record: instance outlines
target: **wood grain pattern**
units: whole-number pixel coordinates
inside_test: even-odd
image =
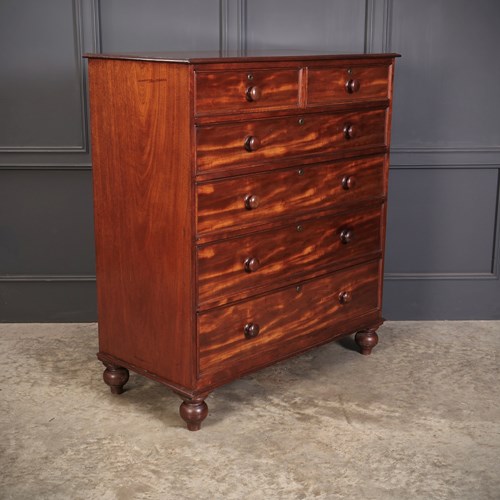
[[[268,110],[255,110],[249,115],[236,113],[229,111],[225,111],[218,114],[204,114],[195,116],[195,122],[197,126],[203,126],[244,121],[243,118],[257,120],[268,118],[271,116],[276,118],[281,117],[290,117],[295,116],[297,119],[304,116],[304,114],[313,113],[317,114],[334,112],[335,113],[370,110],[375,109],[383,109],[389,107],[390,101],[388,98],[352,101],[340,101],[333,103],[311,107],[305,107],[305,97],[302,107],[292,108],[274,109],[271,114]],[[306,92],[305,87],[303,87],[302,95]]]
[[[379,261],[375,261],[335,273],[328,276],[301,284],[299,289],[294,285],[271,294],[204,313],[198,315],[200,351],[200,372],[223,370],[229,368],[245,370],[254,357],[266,357],[266,351],[280,344],[293,344],[298,337],[307,337],[316,330],[335,329],[344,326],[349,321],[378,308],[378,269]],[[249,323],[259,324],[260,333],[254,338],[248,339],[244,333],[244,326]],[[347,305],[340,304],[338,297],[342,291],[349,291],[352,295],[352,299]]]
[[[245,122],[197,127],[197,166],[200,171],[242,163],[256,162],[293,156],[333,152],[340,149],[369,147],[370,146],[385,145],[385,108],[367,111],[357,112],[307,114],[302,117],[291,117],[257,120],[249,120]],[[257,150],[250,152],[245,148],[245,140],[251,137],[258,138],[260,145]],[[344,128],[350,124],[356,132],[351,140],[345,137]]]
[[[388,80],[389,69],[388,66],[358,66],[354,65],[350,66],[347,65],[343,67],[334,67],[312,68],[308,70],[308,94],[307,102],[308,106],[321,105],[344,101],[357,101],[365,99],[387,98],[389,89]],[[347,82],[358,82],[359,88],[350,93],[346,87]]]
[[[299,69],[263,70],[249,68],[245,71],[209,72],[195,72],[196,92],[196,114],[218,114],[226,112],[249,112],[297,107],[299,98]],[[257,89],[258,95],[253,98],[247,96],[248,89]]]
[[[235,300],[234,294],[255,293],[255,288],[268,289],[278,286],[285,278],[291,280],[296,276],[316,273],[327,268],[331,270],[348,265],[350,261],[365,256],[369,257],[381,250],[380,229],[381,218],[380,206],[369,210],[365,209],[335,216],[324,217],[291,224],[283,227],[203,246],[198,248],[198,300],[202,308],[212,305],[214,300]],[[259,266],[257,270],[249,272],[245,268],[245,262],[250,259],[257,259]],[[351,241],[344,243],[341,236],[349,230],[351,235]]]
[[[350,204],[362,203],[368,200],[380,198],[384,195],[384,156],[378,156],[353,160],[296,167],[283,170],[243,176],[197,184],[198,234],[215,231],[233,226],[252,225],[275,217],[292,215],[299,216],[304,213],[336,207],[344,208]],[[245,204],[246,196],[257,196],[260,204],[254,209],[248,209]],[[342,180],[346,177],[355,179],[355,186],[349,189],[343,187]]]
[[[384,322],[379,309],[373,309],[355,317],[344,320],[340,319],[330,328],[316,329],[307,335],[294,337],[293,342],[278,342],[268,345],[266,350],[261,353],[248,355],[242,363],[220,365],[217,370],[210,370],[199,374],[198,384],[201,390],[212,390],[235,379],[272,365],[347,335],[366,329],[377,330]]]
[[[176,384],[192,387],[194,372],[194,328],[192,311],[194,278],[192,256],[193,240],[190,127],[192,111],[190,96],[190,68],[186,66],[117,61],[89,60],[89,72],[92,127],[95,228],[100,352],[128,362]]]

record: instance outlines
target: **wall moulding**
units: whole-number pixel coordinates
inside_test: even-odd
[[[80,144],[74,145],[47,146],[41,145],[13,146],[0,146],[0,155],[12,153],[21,154],[39,154],[43,155],[54,154],[88,154],[90,148],[88,130],[88,110],[86,80],[86,66],[82,57],[86,51],[95,51],[99,49],[100,45],[99,0],[72,0],[72,15],[74,52],[76,71],[75,77],[79,80],[80,129],[81,127]]]
[[[53,275],[36,275],[20,274],[18,275],[0,275],[0,282],[43,282],[94,282],[96,279],[95,275],[59,275],[61,274]]]

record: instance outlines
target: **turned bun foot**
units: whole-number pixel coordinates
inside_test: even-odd
[[[355,340],[356,344],[360,347],[360,351],[362,355],[367,355],[371,354],[372,349],[377,345],[378,341],[378,336],[375,330],[362,330],[356,333]]]
[[[124,385],[126,384],[129,378],[129,372],[126,368],[118,366],[113,365],[106,363],[106,368],[103,373],[103,379],[105,383],[109,386],[112,394],[122,394]]]
[[[204,400],[205,399],[185,399],[183,403],[180,406],[180,415],[187,425],[188,430],[192,431],[196,431],[200,429],[202,421],[207,417],[208,413],[208,407]]]

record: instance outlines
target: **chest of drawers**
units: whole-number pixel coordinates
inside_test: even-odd
[[[179,412],[190,430],[197,430],[208,413],[205,397],[214,389],[241,376],[352,332],[363,354],[369,354],[378,341],[376,330],[382,322],[381,307],[393,70],[396,54],[335,56],[297,54],[235,57],[157,53],[128,55],[88,54],[91,114],[100,359],[105,365],[104,380],[115,394],[121,393],[131,370],[169,386],[183,398]]]

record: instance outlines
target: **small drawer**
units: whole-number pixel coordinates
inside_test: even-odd
[[[255,70],[219,72],[196,72],[196,111],[198,115],[238,112],[245,112],[294,108],[298,107],[299,93],[299,69],[290,70]]]
[[[307,282],[293,285],[270,294],[228,306],[215,309],[198,315],[199,348],[199,367],[201,373],[213,371],[234,371],[233,375],[247,371],[262,364],[271,351],[277,350],[275,359],[307,348],[318,343],[317,333],[324,331],[332,338],[337,333],[344,333],[361,325],[357,318],[378,309],[379,261],[374,261]]]
[[[198,234],[220,230],[230,227],[261,222],[274,217],[289,215],[298,215],[306,211],[322,210],[382,197],[384,193],[384,158],[380,156],[362,159],[297,167],[203,183],[197,185]]]
[[[326,105],[338,102],[363,100],[370,99],[382,99],[388,97],[388,80],[389,70],[388,66],[354,66],[352,67],[309,68],[308,73],[308,93],[307,102],[308,106]]]
[[[198,247],[198,301],[201,308],[213,305],[217,300],[227,302],[243,294],[254,293],[254,288],[265,289],[273,287],[280,281],[292,280],[294,276],[314,273],[327,268],[332,270],[344,266],[350,261],[378,253],[381,248],[380,226],[381,218],[381,206],[348,214],[311,219],[274,229],[246,235]]]
[[[377,109],[363,112],[325,113],[316,113],[300,116],[254,120],[238,123],[210,125],[197,127],[197,167],[200,172],[238,164],[309,155],[331,153],[342,150],[386,145],[385,126],[386,109]]]

